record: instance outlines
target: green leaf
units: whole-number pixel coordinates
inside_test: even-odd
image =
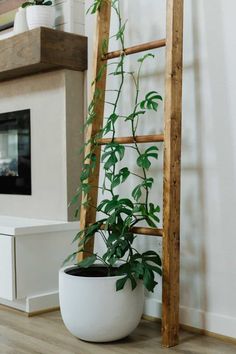
[[[97,207],[97,211],[102,211],[104,208],[110,201],[109,199],[106,199],[100,202],[100,203]]]
[[[74,238],[72,242],[73,243],[82,238],[83,234],[84,234],[85,230],[82,230],[78,232]]]
[[[161,276],[162,276],[162,269],[159,267],[151,265],[148,264],[148,267],[155,272]]]
[[[108,74],[111,75],[116,76],[123,75],[127,72],[125,71],[115,71],[115,72]]]
[[[94,234],[100,230],[102,225],[106,222],[106,219],[103,219],[98,221],[93,224],[89,225],[88,227],[83,230],[82,230],[77,234],[75,240],[74,238],[74,242],[76,239],[80,239],[79,246],[84,245],[92,238],[94,237]]]
[[[158,107],[158,101],[162,101],[162,97],[155,91],[152,91],[147,94],[146,95],[144,100],[142,102],[141,100],[140,107],[141,109],[145,109],[157,111]]]
[[[151,164],[151,162],[149,160],[147,155],[145,154],[143,154],[139,156],[137,160],[137,165],[140,167],[148,170],[150,168]]]
[[[137,117],[140,115],[142,115],[146,113],[146,112],[147,111],[144,110],[140,111],[133,113],[126,117],[125,121],[132,121]]]
[[[120,161],[123,159],[125,151],[125,147],[119,144],[113,142],[111,143],[106,145],[104,152],[102,155],[102,162],[105,162],[104,169],[107,170],[108,170],[118,162],[118,157]]]
[[[64,266],[68,263],[74,261],[76,256],[78,252],[75,252],[71,254],[63,261],[63,266]]]
[[[147,54],[146,54],[142,57],[138,59],[138,62],[143,63],[147,58],[152,57],[150,58],[155,58],[155,55],[151,54],[153,53],[149,53]]]
[[[125,151],[125,147],[121,145],[118,144],[116,147],[116,153],[117,151],[120,159],[120,161],[123,159]]]
[[[105,174],[105,176],[111,183],[113,179],[113,174],[109,172],[106,171]]]
[[[119,185],[121,184],[121,176],[119,175],[115,175],[117,176],[114,176],[113,182],[111,184],[111,188],[113,189]]]
[[[146,252],[142,254],[142,258],[147,262],[147,261],[152,262],[160,266],[162,265],[162,262],[160,256],[156,253],[158,252],[153,251],[149,250],[151,251],[146,251]]]
[[[151,158],[159,159],[158,158],[158,154],[155,152],[159,150],[158,149],[156,146],[152,146],[145,150],[145,152],[138,157],[137,162],[138,166],[140,167],[148,170],[150,168],[151,164],[152,163],[148,160]]]
[[[122,39],[124,36],[125,29],[127,21],[126,19],[126,21],[120,28],[116,35],[116,40]]]
[[[125,180],[129,177],[130,173],[129,169],[126,167],[124,168],[122,168],[119,173],[121,175],[122,183],[126,181]]]
[[[116,286],[116,291],[119,291],[123,289],[128,279],[128,276],[127,276],[123,278],[122,278],[118,280],[117,279]]]
[[[145,179],[142,184],[143,187],[146,188],[151,189],[154,182],[154,179],[150,177],[150,178]]]
[[[118,162],[118,160],[115,154],[111,154],[107,161],[106,162],[104,166],[104,169],[107,170],[108,170]]]
[[[139,261],[136,261],[132,263],[132,270],[135,274],[138,279],[143,279],[144,273],[145,268],[143,264],[138,262]]]
[[[137,283],[133,275],[131,274],[129,274],[129,278],[131,282],[132,291],[133,290],[136,288],[137,284]]]
[[[97,257],[94,253],[93,255],[86,258],[80,262],[78,264],[79,267],[83,268],[87,268],[94,264],[95,260],[96,262]]]
[[[152,212],[158,212],[159,214],[160,210],[160,206],[157,205],[156,208],[153,203],[149,203],[150,212],[154,213]]]
[[[26,2],[24,3],[23,3],[21,7],[24,8],[29,7],[27,6],[31,6],[34,4],[31,2]]]
[[[80,190],[79,192],[76,193],[72,198],[71,202],[69,203],[69,207],[75,204],[77,204],[79,198],[81,194]]]
[[[160,222],[160,220],[154,213],[150,213],[148,214],[150,218],[151,218],[157,222]]]
[[[89,175],[90,175],[90,171],[91,169],[89,164],[84,164],[82,170],[80,177],[80,181],[82,182],[88,179]]]
[[[111,188],[113,189],[122,183],[124,183],[130,174],[130,172],[127,167],[125,167],[120,170],[118,174],[113,177],[113,180],[111,184]]]
[[[108,239],[108,243],[111,245],[113,242],[118,240],[120,236],[120,233],[118,232],[112,232],[111,234],[110,232]]]
[[[47,1],[42,4],[46,6],[51,6],[52,5],[52,1]]]
[[[137,185],[139,186],[136,186],[132,192],[132,196],[134,199],[134,200],[138,202],[141,197],[142,194],[141,189],[141,185]]]
[[[116,113],[112,113],[110,117],[108,118],[114,123],[115,123],[119,117]]]
[[[144,285],[148,291],[149,291],[153,292],[155,287],[157,284],[157,283],[154,279],[154,274],[150,269],[146,268],[145,268],[144,272],[143,281],[144,281]]]
[[[158,147],[154,146],[149,147],[148,150],[147,148],[145,152],[148,153],[152,151],[159,151]]]
[[[86,13],[88,14],[89,13],[93,14],[100,10],[101,5],[103,0],[94,0],[94,2],[89,8]]]
[[[134,208],[134,206],[131,200],[127,199],[128,198],[124,198],[119,200],[119,205],[124,205],[132,209]]]
[[[105,208],[105,212],[108,213],[109,213],[117,207],[117,205],[119,205],[118,199],[118,195],[117,195],[113,197],[107,204]]]
[[[148,225],[151,227],[155,228],[156,226],[156,224],[152,221],[148,215],[147,215],[145,219],[146,219]]]

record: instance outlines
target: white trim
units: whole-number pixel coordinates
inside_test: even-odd
[[[26,308],[25,299],[17,300],[12,301],[1,298],[0,299],[0,305],[6,306],[17,310],[25,312],[26,310]]]
[[[229,337],[236,338],[236,318],[215,313],[203,311],[203,310],[181,306],[180,307],[180,323],[186,325],[190,326],[195,328],[202,329],[218,334]],[[161,309],[162,305],[160,300],[152,298],[146,298],[145,302],[144,313],[145,315],[154,317],[161,318]]]
[[[33,219],[16,217],[6,216],[0,216],[0,234],[13,236],[28,235],[50,232],[75,231],[79,229],[79,221],[72,222],[68,222],[51,220]]]
[[[25,312],[29,314],[42,311],[45,311],[59,307],[59,292],[57,291],[53,291],[55,292],[50,292],[43,294],[32,296],[25,299],[12,301],[7,300],[0,298],[0,304],[6,306]]]
[[[26,298],[26,312],[30,314],[35,312],[44,311],[58,307],[59,307],[59,295],[58,291],[54,291],[56,292],[51,292],[44,294],[34,296]]]

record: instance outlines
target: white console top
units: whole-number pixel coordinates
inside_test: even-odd
[[[5,216],[0,216],[0,234],[13,236],[17,236],[29,234],[35,234],[47,232],[67,231],[70,230],[79,230],[79,222],[75,221],[76,222],[69,222],[49,220],[34,219],[24,218]]]

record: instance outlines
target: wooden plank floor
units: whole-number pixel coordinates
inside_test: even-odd
[[[29,318],[19,312],[0,307],[0,353],[3,354],[110,354],[114,353],[121,354],[165,354],[171,354],[175,353],[182,354],[236,354],[236,346],[232,344],[228,344],[213,338],[182,332],[180,345],[174,348],[168,349],[161,348],[161,343],[160,326],[156,323],[146,321],[142,321],[139,327],[132,335],[125,339],[111,344],[93,344],[80,341],[69,334],[63,324],[60,315],[58,311]]]

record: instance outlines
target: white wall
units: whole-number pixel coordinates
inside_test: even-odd
[[[66,70],[61,70],[53,72],[40,74],[0,83],[0,113],[26,109],[31,109],[31,159],[32,181],[32,195],[28,196],[18,195],[0,195],[0,215],[40,219],[47,219],[67,221],[72,219],[72,209],[68,210],[68,205],[76,189],[79,177],[80,157],[79,150],[83,140],[81,130],[83,123],[83,73]]]
[[[235,255],[236,243],[235,231],[236,227],[235,211],[236,207],[235,171],[236,165],[236,139],[235,106],[236,80],[235,67],[236,57],[235,20],[236,4],[235,0],[185,0],[184,70],[183,117],[182,195],[181,246],[181,322],[189,325],[236,338],[236,259]],[[129,18],[127,37],[127,46],[163,37],[165,17],[165,0],[130,0],[121,2],[125,18]],[[157,59],[147,65],[143,75],[143,91],[156,89],[164,95],[163,78],[164,50],[154,51]],[[161,285],[153,293],[148,295],[145,312],[150,315],[160,316]],[[142,127],[142,133],[160,132],[162,128],[163,106],[160,112],[145,121]],[[138,246],[142,249],[161,249],[161,240],[138,237]],[[156,202],[160,202],[162,198],[161,191],[162,181],[160,160],[153,172],[157,178],[156,193]],[[90,56],[92,59],[92,51],[94,27],[92,18],[89,14],[86,21],[86,31],[90,41]],[[130,106],[132,96],[129,83],[122,98],[120,110]],[[133,70],[137,57],[128,58],[128,66]],[[97,248],[101,249],[101,244],[97,239]],[[109,78],[108,86],[115,85]],[[127,161],[132,167],[132,158]],[[111,29],[114,33],[114,21]],[[121,135],[123,127],[119,127]]]
[[[56,19],[55,24],[57,29],[63,30],[67,32],[75,33],[83,35],[85,31],[84,20],[84,0],[54,0],[56,13]]]

